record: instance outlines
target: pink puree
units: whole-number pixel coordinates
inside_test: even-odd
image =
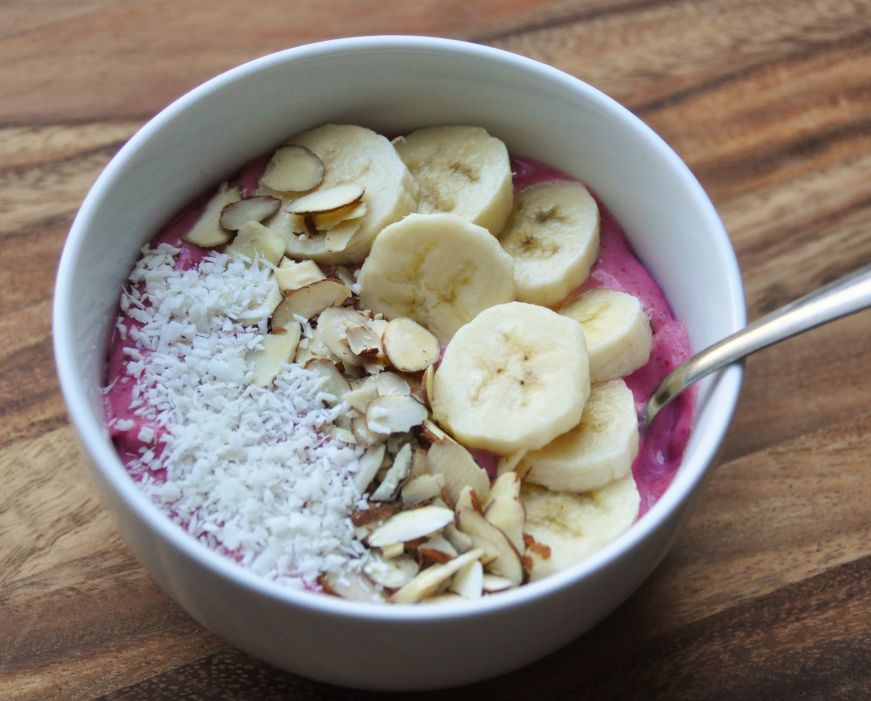
[[[684,325],[675,319],[663,292],[634,255],[623,230],[608,210],[599,202],[601,213],[600,257],[585,284],[571,296],[596,287],[605,287],[624,291],[640,298],[651,322],[653,333],[653,347],[649,363],[625,379],[634,396],[639,411],[662,379],[677,365],[689,356],[689,343]],[[686,393],[666,409],[650,431],[642,435],[639,453],[632,469],[641,495],[641,514],[645,513],[663,493],[678,468],[688,440],[692,416],[692,397]],[[107,383],[111,386],[104,399],[107,419],[132,420],[135,426],[126,432],[112,427],[111,434],[122,459],[129,468],[143,446],[137,435],[145,422],[130,410],[132,380],[124,371],[124,348],[134,345],[115,330],[111,337],[108,352]],[[204,195],[195,201],[159,233],[152,244],[169,243],[180,248],[178,266],[184,270],[194,266],[207,252],[180,239],[196,222],[209,195]],[[530,160],[512,159],[515,192],[540,182],[574,179],[557,170]],[[236,181],[246,197],[253,193],[267,161],[267,157],[256,159],[244,168]],[[483,451],[473,451],[478,462],[493,475],[496,456]],[[160,427],[151,426],[159,436]],[[158,481],[164,475],[153,475]],[[157,451],[163,444],[158,441]]]

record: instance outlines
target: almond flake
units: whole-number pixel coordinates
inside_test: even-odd
[[[407,505],[415,505],[427,501],[440,495],[445,483],[443,475],[422,474],[408,481],[403,487],[401,493],[401,501]]]
[[[471,538],[475,547],[482,548],[488,545],[496,550],[497,555],[487,566],[488,570],[495,574],[502,576],[510,580],[515,587],[523,581],[523,569],[521,557],[504,533],[484,519],[483,515],[473,509],[463,508],[457,511],[457,527]]]
[[[435,365],[429,365],[424,372],[422,383],[424,388],[426,405],[430,408],[432,408],[433,387],[433,383],[435,371]]]
[[[205,206],[198,220],[193,226],[182,238],[189,243],[205,248],[212,248],[226,244],[232,239],[233,233],[221,227],[220,220],[222,211],[226,206],[239,201],[241,196],[239,187],[229,188],[226,183],[222,183],[216,194],[212,196]]]
[[[320,387],[321,390],[332,395],[337,399],[330,404],[334,405],[342,401],[346,393],[350,391],[350,385],[331,361],[324,359],[312,359],[305,363],[304,368],[312,371],[323,377],[323,382]]]
[[[314,220],[317,227],[320,231],[327,231],[346,221],[356,221],[359,225],[359,221],[367,212],[367,204],[361,200],[328,213],[323,213],[314,215]]]
[[[518,465],[526,454],[527,450],[520,450],[510,454],[500,457],[497,463],[497,475],[500,476],[506,473],[515,471]],[[522,479],[523,474],[520,474]]]
[[[372,329],[367,326],[353,326],[347,329],[347,341],[349,349],[354,355],[361,356],[372,356],[376,355],[380,352],[381,348],[379,337]]]
[[[263,338],[262,348],[254,358],[254,373],[253,384],[264,387],[271,386],[274,379],[286,364],[291,363],[301,336],[301,329],[300,324],[294,322],[281,329],[275,329]]]
[[[371,499],[375,501],[390,501],[394,499],[401,483],[407,476],[411,467],[412,453],[411,444],[405,443],[396,454],[392,465],[386,474],[380,485],[372,495]]]
[[[507,590],[513,587],[512,582],[506,578],[491,574],[484,573],[482,581],[482,587],[485,593],[494,593]]]
[[[474,599],[481,598],[483,591],[483,567],[480,561],[476,560],[465,564],[453,577],[450,585],[449,590],[454,592],[467,599]]]
[[[403,433],[420,424],[427,417],[427,411],[422,405],[410,396],[380,396],[370,403],[366,411],[366,422],[369,429],[374,432],[380,434]]]
[[[256,221],[249,221],[241,226],[238,233],[232,243],[226,250],[227,254],[236,257],[243,257],[254,261],[258,256],[272,265],[277,265],[283,256],[285,249],[285,240],[278,234]]]
[[[508,472],[497,478],[492,485],[490,492],[483,505],[483,510],[485,519],[504,533],[521,556],[524,554],[523,530],[526,518],[525,508],[520,497],[521,478],[514,472]]]
[[[440,345],[438,339],[420,324],[408,318],[398,318],[390,321],[384,332],[382,342],[386,356],[394,367],[403,372],[416,372],[424,370],[438,360],[440,353]]]
[[[360,380],[354,381],[349,392],[345,396],[345,401],[354,409],[364,415],[370,403],[379,396],[375,377],[370,376]]]
[[[459,570],[470,562],[477,560],[482,555],[482,550],[471,550],[446,563],[433,565],[420,572],[417,576],[391,596],[390,600],[396,603],[415,603],[432,595]]]
[[[380,547],[395,542],[404,542],[428,535],[440,530],[446,525],[454,521],[454,512],[444,507],[425,506],[400,512],[381,525],[369,537],[368,542],[371,547]]]
[[[224,206],[221,212],[219,221],[220,225],[226,229],[235,231],[239,229],[246,223],[250,221],[262,222],[277,212],[282,202],[278,198],[267,196],[257,196],[231,203]]]
[[[298,193],[307,192],[317,187],[322,183],[324,174],[324,165],[320,158],[307,148],[296,145],[287,145],[276,150],[271,159],[261,179],[261,183],[276,191]]]
[[[365,189],[361,184],[349,183],[320,189],[296,200],[284,209],[288,213],[300,215],[311,215],[338,210],[362,199]]]
[[[480,498],[486,498],[489,492],[490,486],[489,477],[486,471],[477,464],[469,451],[456,442],[448,440],[438,440],[430,446],[427,456],[430,471],[434,474],[443,474],[446,482],[445,489],[451,501],[457,504],[464,486],[470,486]]]
[[[370,579],[361,573],[352,571],[348,571],[341,574],[329,573],[320,576],[319,583],[324,591],[329,594],[350,600],[378,603],[385,603],[386,597],[375,585]]]
[[[292,291],[286,295],[273,312],[272,325],[284,326],[298,316],[305,319],[309,319],[342,302],[350,295],[350,290],[339,281],[330,279],[325,279]]]
[[[419,545],[417,548],[419,556],[423,559],[438,562],[446,562],[458,555],[457,551],[446,538],[439,534],[435,534]]]
[[[367,425],[365,416],[355,416],[351,422],[351,430],[358,444],[362,446],[372,446],[380,443],[384,441],[384,436],[370,431]]]
[[[349,330],[356,326],[364,326],[368,325],[368,319],[358,311],[342,307],[335,306],[324,310],[318,320],[318,333],[320,338],[329,350],[346,366],[356,366],[361,364],[361,359],[352,352],[349,345],[348,334]],[[348,288],[343,285],[344,290]]]
[[[392,372],[383,372],[377,376],[375,382],[379,396],[410,396],[410,389],[408,384],[404,378]]]
[[[308,260],[296,262],[283,257],[274,274],[279,287],[284,293],[301,288],[313,283],[326,279],[325,275],[314,261]]]
[[[404,554],[404,544],[401,542],[392,542],[381,547],[381,556],[386,559],[391,559],[399,557]]]
[[[351,240],[360,228],[360,222],[357,220],[352,220],[343,222],[326,231],[324,239],[324,244],[327,251],[332,252],[340,252],[346,249]]]
[[[364,572],[376,583],[391,589],[400,588],[409,582],[419,572],[419,564],[411,557],[404,554],[388,559],[370,551],[369,556],[363,567]]]

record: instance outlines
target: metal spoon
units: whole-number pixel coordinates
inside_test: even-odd
[[[689,386],[704,377],[764,348],[829,322],[871,306],[871,264],[837,280],[759,319],[748,326],[691,357],[666,376],[649,399],[645,409],[643,419],[646,426],[650,426],[658,412]]]

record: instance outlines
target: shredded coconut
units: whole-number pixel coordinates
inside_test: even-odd
[[[144,248],[119,305],[125,331],[125,372],[136,380],[131,393],[131,407],[142,422],[137,434],[143,445],[129,467],[144,491],[187,531],[213,548],[223,550],[256,573],[290,586],[316,588],[318,575],[359,568],[366,548],[355,538],[349,514],[364,503],[352,481],[362,449],[330,437],[326,431],[347,406],[324,406],[321,375],[287,363],[271,389],[252,385],[251,356],[261,348],[268,317],[280,292],[269,269],[212,251],[194,269],[182,270],[175,265],[179,248],[162,244]],[[118,420],[114,425],[119,430],[132,430],[134,422]]]

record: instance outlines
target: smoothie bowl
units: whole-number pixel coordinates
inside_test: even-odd
[[[634,417],[660,377],[689,353],[739,329],[744,321],[740,276],[726,234],[704,192],[677,156],[639,120],[593,88],[546,66],[503,52],[458,42],[406,37],[373,37],[321,43],[265,57],[218,77],[178,100],[137,133],[100,176],[76,219],[60,265],[55,302],[55,350],[62,388],[93,479],[131,549],[162,587],[197,620],[238,647],[279,667],[327,682],[379,689],[422,689],[466,683],[517,668],[568,642],[607,615],[645,579],[672,542],[727,429],[741,382],[737,367],[708,382],[642,433]]]

